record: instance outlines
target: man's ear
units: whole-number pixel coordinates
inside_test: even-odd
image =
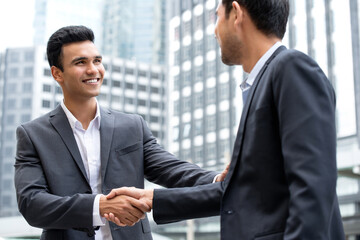
[[[244,11],[242,7],[241,7],[237,1],[233,1],[232,4],[232,5],[234,12],[235,16],[235,20],[234,24],[237,25],[238,25],[243,21],[244,15]]]
[[[63,82],[63,72],[57,67],[56,66],[52,66],[51,69],[51,73],[54,79],[60,84]]]

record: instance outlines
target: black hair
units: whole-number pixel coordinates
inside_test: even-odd
[[[222,0],[222,5],[225,7],[226,17],[228,17],[233,7],[232,4],[235,1],[239,3],[239,5],[245,8],[249,14],[256,27],[266,35],[273,35],[281,39],[283,38],[286,30],[286,27],[289,14],[289,0]]]
[[[64,71],[62,63],[62,48],[64,44],[76,42],[80,42],[90,40],[88,41],[94,42],[94,34],[92,30],[84,26],[68,26],[61,28],[51,35],[48,41],[47,46],[47,57],[50,67],[54,66],[58,68],[62,71]]]

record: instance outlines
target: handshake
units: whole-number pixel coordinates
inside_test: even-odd
[[[146,212],[150,212],[152,208],[153,202],[154,189],[148,190],[140,189],[132,187],[123,187],[121,188],[114,189],[106,196],[101,196],[100,201],[100,215],[105,218],[109,221],[111,221],[120,226],[132,226],[136,223],[145,218]],[[215,182],[220,182],[224,180],[229,170],[230,165],[229,163],[222,173],[218,174],[215,179]]]
[[[105,218],[109,221],[111,221],[120,226],[132,226],[136,223],[145,218],[146,212],[150,212],[152,208],[153,192],[155,190],[149,190],[139,189],[132,187],[121,187],[123,188],[114,189],[106,196],[100,196],[100,215]]]

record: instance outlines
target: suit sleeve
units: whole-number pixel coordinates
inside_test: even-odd
[[[70,228],[79,228],[79,230],[92,229],[92,212],[95,195],[87,194],[76,194],[72,196],[67,196],[63,197],[54,195],[50,193],[40,159],[34,146],[24,127],[20,126],[17,130],[17,144],[15,170],[15,185],[19,210],[30,225],[41,228],[65,229]],[[53,146],[56,147],[56,142]]]
[[[176,157],[163,149],[152,135],[150,130],[142,118],[140,118],[141,123],[141,127],[143,130],[144,157],[145,165],[144,173],[147,180],[168,188],[183,187],[189,187],[211,183],[218,172],[204,170],[196,165],[188,162],[177,159]]]
[[[284,168],[290,193],[289,210],[289,215],[287,219],[284,239],[323,239],[323,234],[327,233],[331,218],[337,208],[336,183],[337,178],[336,153],[335,108],[335,95],[330,83],[318,65],[306,55],[298,52],[294,52],[286,57],[281,59],[274,74],[273,83],[274,101],[277,108],[279,127],[284,163]]]
[[[163,189],[154,189],[153,208],[153,213],[154,221],[158,224],[164,224],[182,220],[215,216],[220,215],[220,207],[223,190],[222,185],[223,183],[218,182],[216,183],[185,188]]]

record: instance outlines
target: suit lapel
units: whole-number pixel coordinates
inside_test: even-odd
[[[246,121],[248,116],[248,114],[252,101],[254,94],[261,79],[268,66],[273,59],[281,52],[287,48],[283,46],[281,46],[276,50],[266,62],[260,71],[248,93],[248,98],[243,108],[242,114],[241,117],[239,127],[236,138],[230,167],[228,176],[225,180],[225,191],[231,178],[233,174],[235,168],[239,161],[239,155],[240,155],[243,143],[243,138],[246,125]]]
[[[52,125],[56,130],[61,137],[64,143],[68,149],[80,170],[87,182],[89,182],[83,162],[76,141],[72,130],[65,113],[61,107],[60,105],[50,114],[50,118],[49,120]]]
[[[114,126],[114,116],[110,114],[112,113],[109,111],[107,111],[101,108],[100,109],[101,116],[100,131],[101,155],[100,157],[101,159],[101,172],[102,182],[104,182],[104,179],[108,162],[111,146],[113,136]]]

